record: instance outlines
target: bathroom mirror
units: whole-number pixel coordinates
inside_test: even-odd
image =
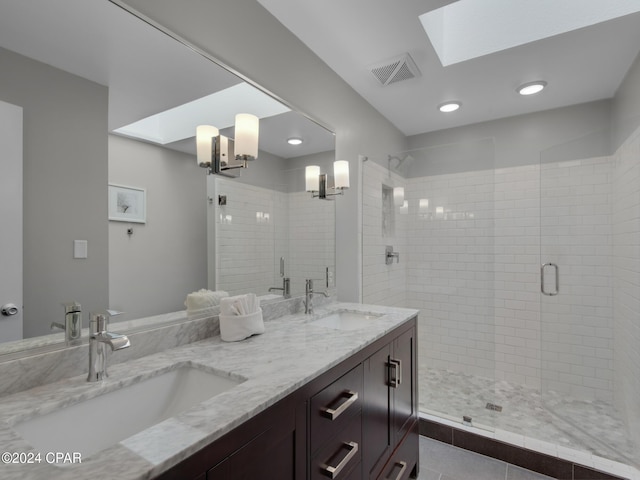
[[[206,216],[215,232],[215,242],[209,242],[211,266],[209,281],[211,288],[225,290],[232,296],[248,291],[277,298],[283,296],[286,280],[291,297],[305,293],[305,279],[315,279],[318,291],[334,287],[335,237],[335,202],[319,200],[304,190],[304,166],[280,171],[279,178],[273,184],[266,187],[215,176],[209,176],[208,187],[212,201]],[[323,156],[327,162],[333,161],[333,151],[315,155],[315,163],[322,163]]]
[[[154,135],[137,132],[135,122],[205,97],[211,101],[209,111],[221,112],[215,96],[224,96],[231,112],[211,120],[225,135],[234,137],[229,115],[255,110],[260,117],[260,156],[236,182],[291,195],[297,191],[284,180],[295,173],[303,181],[304,164],[333,158],[334,138],[330,130],[287,106],[195,50],[110,1],[61,0],[56,2],[0,0],[0,101],[22,108],[23,216],[23,274],[22,311],[25,338],[50,336],[50,323],[64,320],[64,303],[80,302],[86,326],[89,312],[109,308],[127,311],[126,320],[182,309],[185,295],[200,288],[228,288],[208,272],[216,269],[208,245],[215,245],[215,230],[207,227],[208,218],[218,203],[207,190],[213,178],[195,164],[194,125],[183,119],[173,128],[167,128],[163,120],[148,119],[156,128]],[[110,219],[109,191],[131,199],[144,215]],[[321,245],[323,261],[333,274],[333,236]],[[0,354],[32,345],[33,341],[0,343]],[[282,257],[283,238],[269,238],[274,258]],[[293,147],[285,141],[291,137],[304,138],[303,144]],[[333,203],[317,201],[333,216]],[[272,274],[275,288],[280,277],[277,263]],[[296,236],[287,232],[287,242],[297,242]],[[243,287],[234,284],[232,291],[239,292]],[[47,338],[63,339],[60,333]],[[252,214],[257,223],[259,211]]]

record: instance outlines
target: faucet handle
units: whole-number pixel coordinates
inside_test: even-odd
[[[65,314],[72,313],[78,313],[82,311],[82,308],[80,303],[73,301],[75,302],[65,303],[63,305],[65,309]]]
[[[94,312],[91,313],[91,319],[95,319],[95,318],[100,316],[105,317],[112,317],[120,315],[125,313],[125,312],[109,309],[105,309],[105,310]]]
[[[113,310],[107,309],[103,311],[95,312],[91,313],[90,328],[90,333],[94,333],[103,332],[107,330],[109,318],[123,314],[124,312]]]

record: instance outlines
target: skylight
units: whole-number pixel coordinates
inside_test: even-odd
[[[236,85],[193,101],[151,116],[117,129],[113,131],[127,136],[141,139],[160,144],[166,144],[195,136],[197,126],[203,124],[213,125],[220,129],[233,126],[236,113],[250,113],[260,118],[268,117],[291,111],[287,107],[254,87],[246,83],[241,83]]]
[[[457,63],[578,29],[640,11],[640,0],[618,0],[614,1],[594,0],[460,0],[451,4],[418,16],[443,66]]]

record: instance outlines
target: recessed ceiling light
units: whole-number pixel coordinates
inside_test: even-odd
[[[292,137],[287,140],[287,143],[291,145],[300,145],[302,142],[303,144],[303,139],[296,137]]]
[[[526,83],[520,86],[517,90],[520,95],[533,95],[543,90],[546,86],[548,82],[542,81],[536,81],[532,82]]]
[[[453,101],[451,102],[447,102],[442,104],[438,106],[439,111],[446,113],[452,112],[457,110],[461,107],[462,103],[457,101]]]

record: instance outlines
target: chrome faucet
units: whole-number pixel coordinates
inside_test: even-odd
[[[288,277],[283,277],[283,284],[282,288],[274,287],[269,288],[268,292],[271,292],[275,290],[282,290],[283,292],[283,297],[285,298],[289,298],[291,297],[290,288],[290,278]]]
[[[65,331],[65,339],[67,343],[72,342],[81,338],[82,322],[82,316],[81,305],[75,301],[67,304],[62,304],[65,308],[65,319],[64,324],[56,322],[52,322],[50,328],[52,329],[57,328]]]
[[[326,297],[330,297],[328,293],[324,291],[318,292],[314,292],[313,287],[313,279],[305,279],[305,299],[304,303],[305,307],[305,314],[313,314],[313,297],[314,293],[322,294]]]
[[[110,346],[112,351],[123,349],[130,346],[130,342],[127,336],[107,331],[109,317],[121,314],[122,312],[107,310],[108,311],[92,314],[91,317],[89,331],[89,372],[87,381],[92,382],[100,381],[107,377],[107,352],[106,345]]]

